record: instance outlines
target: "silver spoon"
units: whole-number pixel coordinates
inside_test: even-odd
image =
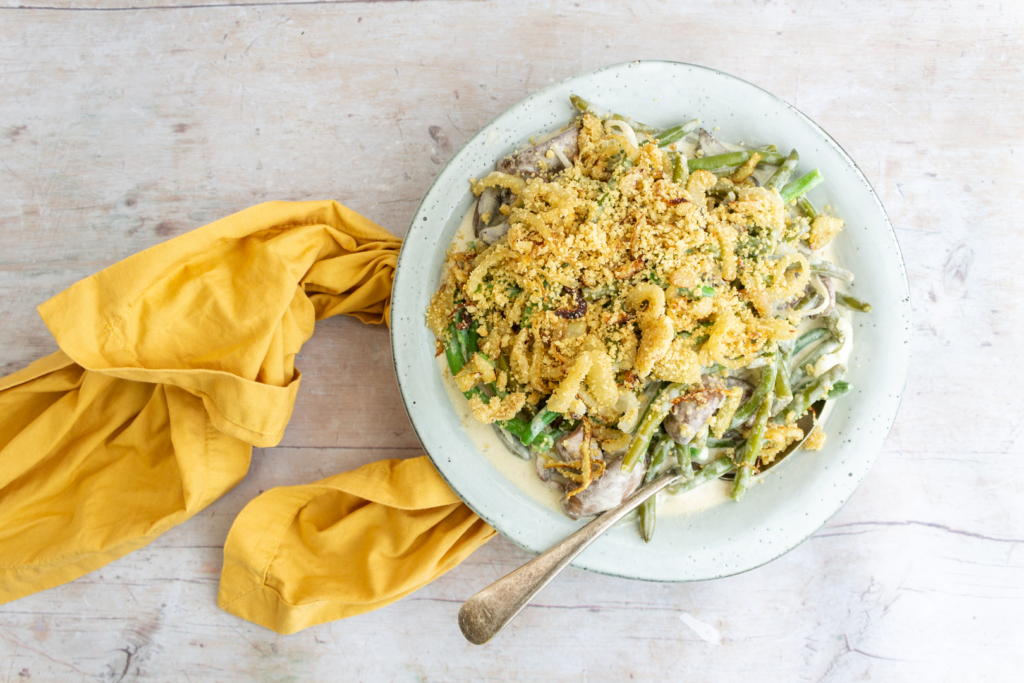
[[[618,506],[601,514],[560,543],[477,593],[463,604],[458,615],[459,626],[466,639],[473,644],[484,644],[500,632],[534,597],[587,547],[623,517],[659,491],[683,479],[683,474],[676,466],[664,474],[638,489]],[[820,405],[816,403],[817,410],[811,410],[796,423],[804,431],[804,438],[793,444],[763,469],[762,473],[802,446],[816,423]]]

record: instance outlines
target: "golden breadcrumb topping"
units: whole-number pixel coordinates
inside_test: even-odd
[[[825,215],[820,215],[813,221],[809,236],[808,243],[811,248],[816,250],[824,247],[844,228],[844,221],[838,218]]]
[[[800,440],[803,436],[802,429],[794,425],[771,425],[766,429],[760,457],[762,464],[768,464],[774,461],[775,456],[783,452],[790,444]]]
[[[488,247],[479,240],[448,251],[441,285],[427,310],[427,323],[439,340],[445,340],[452,317],[467,315],[477,325],[481,352],[497,362],[502,390],[514,393],[488,405],[474,398],[473,413],[486,422],[512,417],[525,401],[535,404],[550,394],[548,409],[578,418],[587,413],[596,425],[617,425],[637,404],[621,397],[638,393],[651,381],[699,383],[703,367],[741,368],[777,342],[795,337],[798,320],[781,303],[803,294],[811,269],[803,254],[774,255],[776,246],[790,227],[778,192],[759,187],[751,176],[756,160],[724,179],[708,171],[693,171],[684,186],[672,181],[672,164],[666,153],[650,142],[636,147],[615,128],[588,114],[581,117],[577,153],[572,166],[551,177],[520,178],[495,171],[471,184],[477,196],[488,187],[509,189],[514,199],[498,208],[510,225],[506,235]],[[469,362],[456,379],[461,389],[474,381],[494,382],[495,369]],[[811,230],[811,239],[830,240],[842,221],[819,216]],[[734,395],[712,429],[719,435],[740,401]]]
[[[824,431],[820,426],[816,426],[803,444],[803,448],[806,450],[815,451],[819,450],[824,446],[826,439],[826,435]]]

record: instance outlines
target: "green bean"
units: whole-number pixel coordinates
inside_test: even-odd
[[[518,438],[527,446],[525,439],[529,433],[529,424],[525,421],[519,418],[513,418],[496,423],[514,436]]]
[[[519,437],[515,436],[499,425],[494,425],[495,429],[499,434],[510,452],[521,459],[529,461],[533,459],[533,451],[528,447],[523,445]]]
[[[692,462],[693,452],[689,444],[676,444],[674,448],[675,450],[678,467],[683,474],[685,478],[690,479],[693,475]]]
[[[706,422],[705,424],[687,446],[691,462],[696,459],[701,459],[706,447],[707,441],[709,436],[710,428]],[[689,479],[693,477],[692,464],[690,470],[683,470],[685,479]]]
[[[730,181],[726,182],[721,178],[714,186],[707,190],[707,193],[720,199],[726,199],[732,202],[736,197],[735,192],[736,186]]]
[[[745,422],[757,411],[765,396],[771,391],[775,384],[776,370],[775,354],[771,353],[767,359],[767,364],[762,367],[759,382],[752,396],[738,408],[732,420],[730,428],[734,429]]]
[[[693,438],[689,444],[696,449],[692,456],[699,457],[706,446],[710,431],[710,427],[708,423],[705,423]]]
[[[510,372],[510,367],[508,359],[506,355],[502,352],[495,361],[495,364],[498,369],[507,373]]]
[[[809,354],[807,358],[801,361],[799,365],[791,376],[791,386],[800,388],[803,383],[810,375],[808,367],[812,368],[825,356],[837,351],[841,346],[840,342],[830,338],[821,344]]]
[[[449,325],[449,331],[458,342],[458,346],[461,351],[461,360],[458,364],[459,370],[477,354],[486,362],[494,366],[492,359],[487,355],[479,351],[479,336],[477,332],[478,322],[473,322],[468,329],[460,329],[454,322]],[[487,385],[493,393],[501,398],[506,397],[506,392],[499,390],[495,382],[489,382]],[[449,368],[452,368],[452,357],[448,355]],[[450,354],[450,349],[446,345],[446,354]],[[465,394],[469,399],[472,391]],[[453,369],[453,375],[459,372]],[[482,399],[486,403],[486,399]]]
[[[837,302],[850,309],[866,313],[868,313],[872,310],[872,306],[866,302],[849,295],[837,292],[836,297]]]
[[[815,274],[824,275],[846,282],[853,282],[854,276],[852,272],[829,261],[822,260],[818,260],[810,263],[810,271]]]
[[[530,445],[533,450],[543,453],[550,451],[556,440],[561,434],[556,435],[543,432],[534,438]]]
[[[711,171],[724,168],[739,166],[745,163],[755,152],[762,157],[757,165],[781,165],[787,158],[777,153],[746,150],[686,160],[689,172],[700,170],[707,170]]]
[[[758,167],[767,166],[779,166],[785,163],[786,157],[776,151],[762,150],[753,150],[758,153],[761,157],[757,164]]]
[[[852,385],[848,382],[840,380],[835,382],[829,392],[824,396],[825,400],[831,400],[843,397],[852,391]]]
[[[821,327],[809,330],[796,339],[792,350],[789,354],[790,358],[796,357],[803,349],[828,335],[828,329]]]
[[[453,321],[448,328],[450,339],[445,345],[446,359],[453,376],[457,374],[465,367],[466,359],[458,342],[458,330],[456,325]],[[528,446],[533,438],[530,434],[530,424],[518,418],[512,419],[496,423]],[[477,397],[485,404],[489,403],[490,398],[478,387],[474,387],[463,393],[467,400]],[[485,354],[479,354],[486,359],[490,360]]]
[[[672,447],[673,441],[666,436],[660,434],[658,439],[651,450],[651,460],[643,478],[643,485],[653,481]],[[657,496],[653,495],[646,499],[640,506],[638,511],[642,536],[646,542],[650,542],[654,534],[657,500]]]
[[[456,324],[453,322],[448,325],[449,339],[445,346],[446,358],[451,372],[453,376],[459,373],[463,368],[465,364],[465,357],[458,341]]]
[[[812,291],[804,296],[796,305],[793,310],[796,312],[801,312],[809,310],[818,306],[822,298],[816,292]]]
[[[811,223],[819,216],[818,212],[810,201],[805,197],[798,198],[797,204]]]
[[[793,149],[785,161],[764,185],[769,190],[782,188],[787,182],[795,170],[799,162],[799,155],[796,149]]]
[[[788,424],[797,420],[817,401],[827,394],[839,380],[843,378],[847,371],[844,365],[836,365],[811,382],[805,387],[795,393],[793,400],[780,414],[772,418],[773,424]]]
[[[669,413],[673,405],[673,400],[681,395],[686,388],[686,384],[672,383],[665,387],[650,404],[634,434],[623,460],[621,468],[623,472],[630,472],[640,460],[648,448],[655,432]]]
[[[578,96],[574,94],[570,94],[570,98],[571,102],[577,109],[583,113],[586,113],[592,110],[592,106],[589,102]]]
[[[688,481],[684,481],[671,485],[668,489],[669,493],[676,495],[688,492],[714,480],[718,479],[725,474],[735,469],[736,465],[734,461],[726,455],[724,455],[707,464]]]
[[[548,410],[544,408],[537,413],[532,419],[529,425],[528,440],[525,441],[526,445],[530,445],[535,438],[552,422],[560,416],[560,413]]]
[[[700,119],[695,118],[685,123],[666,130],[659,136],[658,147],[666,147],[676,142],[699,127],[700,123]]]
[[[693,473],[692,461],[699,458],[703,452],[708,440],[709,428],[706,423],[697,433],[688,444],[675,444],[676,457],[679,468],[685,479],[689,479],[693,477]]]
[[[467,328],[460,328],[456,324],[455,333],[464,355],[464,359],[468,362],[478,350],[478,336],[476,332],[477,324],[474,320]]]
[[[842,346],[846,343],[847,339],[845,331],[839,324],[841,317],[834,308],[825,318],[825,325],[834,340]]]
[[[459,333],[463,331],[458,330],[456,323],[453,322],[449,324],[449,340],[445,345],[446,358],[452,375],[456,375],[464,368],[467,361],[460,343],[459,342]],[[474,387],[463,393],[468,400],[477,395],[486,404],[490,400],[478,387]]]
[[[708,448],[733,448],[740,444],[738,441],[726,439],[709,438],[706,444]]]
[[[681,185],[685,184],[688,177],[688,167],[684,156],[678,152],[670,152],[669,154],[673,164],[672,181]]]
[[[746,441],[740,453],[737,472],[731,496],[735,500],[739,502],[749,487],[754,467],[761,450],[768,421],[774,401],[774,394],[770,392],[765,395],[758,408],[753,428]]]
[[[786,204],[804,195],[811,189],[819,184],[824,180],[817,168],[793,182],[788,184],[781,190],[780,194],[783,201]]]
[[[590,288],[583,288],[582,292],[586,301],[595,301],[599,299],[613,295],[617,292],[616,286],[612,284],[607,284],[601,286]]]
[[[777,357],[776,366],[776,377],[774,387],[776,398],[780,403],[788,403],[793,397],[789,368],[790,358],[790,354],[781,350]]]
[[[588,113],[602,120],[619,120],[627,123],[636,131],[655,137],[658,133],[658,129],[609,111],[603,109],[594,105],[586,100],[576,95],[570,95],[570,99],[573,105],[580,111],[584,113]]]

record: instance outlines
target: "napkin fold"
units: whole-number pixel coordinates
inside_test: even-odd
[[[468,509],[443,481],[426,455],[414,459],[379,461],[308,485],[275,488],[254,499],[237,517],[227,539],[218,602],[227,612],[288,635],[308,626],[368,612],[398,600],[450,570],[495,534],[494,530]]]
[[[0,380],[0,603],[70,581],[138,548],[205,508],[244,478],[253,446],[268,447],[279,443],[292,412],[301,377],[293,361],[317,321],[341,312],[369,323],[387,322],[393,274],[401,241],[367,219],[334,202],[264,203],[138,253],[77,284],[40,306],[40,313],[62,350]],[[425,457],[406,462],[380,462],[306,486],[273,489],[255,499],[240,514],[227,539],[219,602],[228,611],[283,633],[374,609],[408,594],[459,563],[495,533],[457,499]]]

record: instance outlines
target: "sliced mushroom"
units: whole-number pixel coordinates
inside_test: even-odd
[[[724,145],[717,140],[705,129],[701,128],[698,132],[699,139],[698,146],[698,150],[702,152],[701,156],[706,157],[729,153],[729,151]]]
[[[700,387],[685,394],[680,401],[675,404],[663,424],[668,435],[677,443],[687,445],[700,429],[722,405],[725,400],[726,384],[719,377],[712,375],[704,375]]]
[[[533,458],[533,454],[529,447],[525,446],[519,438],[514,436],[495,423],[494,428],[499,436],[511,452],[517,456],[525,460],[529,460]]]
[[[819,314],[810,317],[815,318],[827,317],[834,309],[836,304],[835,286],[831,277],[824,275],[816,275],[828,294],[828,302],[824,309]]]
[[[563,511],[571,518],[578,519],[595,515],[610,509],[618,505],[637,489],[642,479],[644,468],[637,465],[628,474],[621,471],[622,457],[612,460],[600,478],[591,483],[588,488],[573,496],[562,501]]]
[[[581,424],[571,433],[560,436],[555,443],[555,447],[552,452],[538,456],[536,465],[538,476],[542,481],[551,486],[566,491],[576,488],[579,484],[562,475],[557,467],[550,467],[551,464],[560,463],[579,462],[582,458],[582,446],[585,436],[585,427]],[[603,453],[596,439],[592,438],[590,455],[593,460],[603,460]]]
[[[510,227],[508,222],[503,222],[495,226],[486,227],[478,231],[477,235],[488,246],[493,244],[503,237],[508,231]]]
[[[501,205],[501,192],[505,188],[487,187],[480,195],[476,203],[474,215],[474,228],[478,234],[482,226],[488,226],[495,222],[494,217],[500,214],[499,210]]]
[[[753,394],[755,389],[752,384],[744,380],[734,377],[727,377],[724,381],[726,386],[730,389],[736,388],[740,388],[743,392],[740,403],[745,403]]]
[[[538,476],[542,482],[555,489],[562,491],[568,486],[575,486],[570,480],[560,474],[557,468],[546,466],[550,464],[560,462],[557,458],[550,457],[550,455],[540,454],[536,459],[536,468]]]
[[[643,476],[644,467],[636,467],[629,473],[621,473],[622,456],[620,455],[606,467],[600,477],[596,479],[585,489],[561,502],[566,514],[574,519],[596,515],[618,505],[639,486]],[[556,468],[545,466],[555,462],[579,462],[582,458],[581,451],[586,432],[581,424],[576,430],[557,439],[553,454],[538,457],[537,472],[542,481],[565,491],[574,489],[580,485],[557,473]],[[593,439],[591,443],[591,457],[596,460],[603,460],[604,456],[597,440]]]
[[[578,150],[578,139],[579,129],[578,125],[574,124],[565,131],[543,142],[501,159],[496,165],[496,169],[501,172],[522,177],[541,175],[551,175],[566,168],[557,153],[548,159],[547,154],[550,149],[553,153],[556,149],[571,163]]]
[[[504,204],[511,204],[516,201],[516,197],[509,189],[490,187],[484,190],[477,201],[474,213],[474,228],[476,236],[488,245],[492,244],[502,237],[510,228],[506,218],[500,211],[500,207]]]
[[[740,399],[740,406],[748,401],[755,391],[755,387],[750,383],[741,379],[733,377],[729,377],[725,379],[725,384],[729,389],[740,388],[743,392]],[[751,427],[755,419],[756,415],[752,415],[749,419],[740,426],[744,429]],[[728,436],[735,431],[730,431],[723,436]]]
[[[581,450],[585,433],[584,427],[581,423],[572,433],[563,435],[556,440],[555,445],[555,449],[563,462],[570,462],[582,460],[582,454]],[[599,445],[592,438],[591,448],[593,453],[600,453]]]

